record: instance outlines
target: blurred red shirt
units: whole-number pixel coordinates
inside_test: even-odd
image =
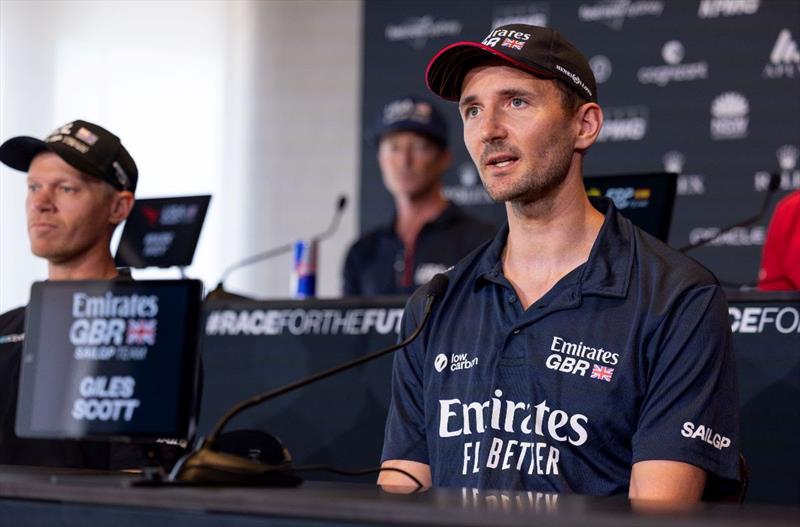
[[[800,191],[796,191],[783,198],[777,205],[769,226],[763,252],[758,287],[762,290],[800,290]]]

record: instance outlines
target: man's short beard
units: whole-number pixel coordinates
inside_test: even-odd
[[[515,185],[510,188],[492,192],[487,186],[487,192],[494,202],[509,202],[523,204],[538,202],[552,194],[554,190],[561,186],[568,174],[572,161],[573,147],[567,143],[560,143],[556,138],[547,146],[543,158],[553,160],[546,166],[532,169],[524,174],[522,179]]]

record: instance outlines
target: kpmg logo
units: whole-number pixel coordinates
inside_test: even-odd
[[[769,63],[764,67],[763,76],[770,79],[792,78],[796,78],[800,77],[800,53],[797,42],[793,37],[789,29],[782,29],[778,36],[769,58]]]
[[[604,111],[605,117],[604,123],[598,138],[598,142],[612,142],[641,141],[646,135],[648,130],[649,118],[649,113],[647,108],[642,106],[630,106],[626,107],[609,108]]]
[[[390,24],[385,27],[385,39],[391,42],[407,42],[415,49],[422,49],[427,43],[428,39],[453,36],[459,35],[462,30],[462,24],[459,20],[451,19],[443,19],[437,20],[431,15],[426,15],[421,17],[408,19],[400,24]]]
[[[717,140],[737,139],[746,138],[748,134],[749,115],[749,104],[747,99],[741,94],[734,92],[726,92],[715,98],[711,106],[710,132],[712,139]]]
[[[705,180],[705,176],[700,174],[683,174],[683,170],[686,159],[683,153],[679,151],[670,151],[665,153],[662,159],[664,170],[667,172],[678,174],[677,185],[677,195],[682,196],[693,196],[702,195],[706,193]]]
[[[761,0],[701,0],[698,9],[698,17],[702,19],[734,16],[747,15],[754,15],[759,9]]]
[[[607,0],[600,2],[596,2],[592,4],[586,4],[579,6],[578,11],[579,20],[583,22],[603,22],[611,28],[615,30],[621,30],[626,19],[630,19],[639,18],[645,16],[660,16],[663,12],[665,4],[663,1],[631,0]]]
[[[798,169],[798,159],[800,156],[800,150],[796,145],[786,144],[778,148],[776,152],[777,159],[780,170],[779,174],[780,178],[779,188],[782,190],[791,190],[800,189],[800,169]],[[754,176],[754,187],[756,191],[767,191],[772,176],[769,171],[759,171]]]
[[[637,78],[641,84],[654,84],[662,88],[672,82],[684,82],[708,78],[708,64],[704,61],[689,63],[682,63],[685,56],[685,46],[679,41],[673,40],[665,43],[662,48],[662,58],[666,64],[659,66],[649,66],[640,68],[637,73]]]
[[[612,64],[609,58],[604,55],[597,55],[589,58],[589,65],[594,75],[597,84],[603,84],[610,78],[612,71]]]
[[[443,189],[444,196],[449,200],[461,206],[486,205],[495,203],[489,196],[480,182],[476,168],[472,162],[463,162],[457,169],[459,184],[450,186],[445,185]]]
[[[508,5],[501,5],[494,8],[493,15],[492,28],[513,24],[524,24],[544,27],[548,26],[549,10],[548,4],[543,2],[537,2],[535,3]]]

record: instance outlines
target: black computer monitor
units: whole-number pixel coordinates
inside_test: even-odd
[[[198,328],[203,284],[196,280],[130,281],[70,281],[38,282],[33,285],[27,313],[20,379],[16,426],[17,436],[40,438],[119,438],[127,440],[162,438],[188,438],[194,431],[198,364]]]
[[[585,176],[584,183],[589,196],[605,196],[612,199],[617,209],[637,226],[664,242],[668,239],[677,187],[677,173],[646,173],[644,174],[605,175]]]
[[[146,199],[137,199],[124,227],[116,253],[115,262],[117,266],[139,268],[185,266],[191,265],[211,196],[207,195]]]

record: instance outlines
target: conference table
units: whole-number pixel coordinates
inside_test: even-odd
[[[756,505],[711,504],[683,507],[629,501],[624,497],[603,498],[523,492],[479,491],[471,489],[435,489],[413,494],[389,493],[374,485],[336,482],[307,482],[296,488],[134,486],[137,476],[72,470],[0,466],[0,525],[37,525],[140,527],[144,525],[253,527],[258,526],[374,526],[391,525],[432,526],[436,525],[485,527],[490,526],[645,526],[796,526],[800,520],[800,508]]]

